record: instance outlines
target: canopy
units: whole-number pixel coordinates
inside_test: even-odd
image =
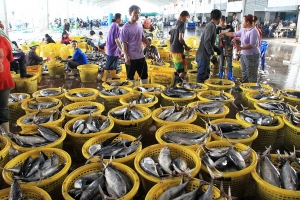
[[[149,13],[142,13],[139,15],[144,16],[160,16],[161,14],[155,12],[151,12]]]

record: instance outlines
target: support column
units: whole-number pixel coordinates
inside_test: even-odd
[[[7,11],[6,4],[6,0],[0,0],[0,21],[2,22],[5,27],[4,31],[9,37],[8,33],[9,25],[8,27]]]
[[[41,32],[42,32],[49,29],[49,13],[48,4],[48,0],[42,0],[38,1],[40,2],[39,21],[39,27]]]
[[[299,35],[300,29],[300,8],[299,10],[300,6],[298,5],[299,8],[298,9],[299,13],[298,11],[298,17],[297,15],[298,19],[297,23],[296,36],[296,42],[299,42],[300,40],[300,33]]]

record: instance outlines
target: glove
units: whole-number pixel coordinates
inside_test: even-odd
[[[215,65],[219,62],[218,61],[215,55],[214,54],[211,58],[211,62]]]
[[[222,53],[221,49],[216,46],[214,46],[214,51],[217,52],[218,56],[219,55]]]

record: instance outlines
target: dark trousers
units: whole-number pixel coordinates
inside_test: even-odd
[[[198,64],[197,78],[197,82],[202,83],[204,83],[205,80],[209,79],[210,71],[210,61],[205,59],[198,59],[200,58],[196,59],[196,61]]]
[[[117,66],[118,66],[118,62],[119,58],[118,56],[107,56],[106,64],[105,66],[105,70],[116,70]]]
[[[26,67],[26,60],[24,52],[13,52],[13,55],[15,59],[10,64],[11,71],[15,71],[17,73],[19,69],[21,76],[23,75],[26,75],[27,74]]]
[[[77,66],[81,65],[80,64],[74,61],[70,60],[70,62],[69,60],[67,64],[69,68],[73,69],[77,69]]]
[[[148,77],[147,66],[147,62],[146,64],[145,58],[140,58],[142,59],[130,60],[131,64],[132,65],[126,65],[126,69],[127,77],[128,80],[134,80],[134,77],[136,71],[141,79],[147,79]]]
[[[5,90],[0,90],[0,124],[7,122],[10,120],[10,113],[8,104],[8,100],[10,92],[10,89],[3,89]]]

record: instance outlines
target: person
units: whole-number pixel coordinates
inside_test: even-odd
[[[232,38],[227,36],[220,40],[219,39],[218,47],[220,48],[221,52],[220,56],[219,57],[220,62],[219,67],[219,77],[222,78],[224,77],[224,64],[225,58],[226,56],[227,66],[227,78],[230,80],[235,82],[235,80],[233,76],[232,67],[232,57],[233,51]],[[234,28],[230,25],[226,25],[226,21],[225,16],[222,16],[220,20],[219,26],[216,29],[216,34],[218,35],[223,32],[234,32]]]
[[[293,23],[297,24],[297,20],[298,21],[296,16],[295,14],[292,20]]]
[[[254,25],[258,31],[259,33],[259,44],[260,46],[260,42],[262,39],[262,31],[259,27],[258,24],[258,20],[257,16],[254,16],[253,19]]]
[[[146,29],[151,29],[151,20],[147,17],[149,16],[145,16],[145,19],[143,23],[143,27]]]
[[[220,10],[216,9],[211,11],[210,16],[211,20],[206,26],[200,39],[200,44],[198,49],[196,53],[196,61],[198,65],[197,78],[197,82],[204,83],[205,80],[209,78],[210,72],[210,60],[213,64],[217,64],[217,59],[214,53],[215,51],[219,55],[221,54],[221,50],[216,46],[213,44],[215,44],[216,36],[216,25],[219,24],[222,14]]]
[[[95,52],[96,51],[98,50],[98,38],[96,34],[95,35],[95,31],[91,30],[90,33],[90,38],[88,38],[87,43],[87,44],[92,46]]]
[[[76,40],[72,40],[72,42],[71,43],[74,50],[74,54],[73,54],[72,58],[69,58],[67,64],[67,69],[76,69],[77,67],[77,66],[81,65],[88,64],[88,61],[86,56],[80,49],[79,47],[78,49],[78,42]],[[70,74],[68,75],[72,75],[74,74]]]
[[[187,46],[187,45],[184,40],[185,24],[187,21],[189,17],[189,15],[188,11],[182,11],[178,19],[175,21],[173,26],[169,33],[170,35],[170,49],[171,55],[174,65],[174,67],[176,71],[176,75],[177,75],[182,79],[184,78],[186,71],[187,66],[184,54],[184,50],[189,51],[191,48]]]
[[[64,25],[63,32],[67,32],[69,35],[70,31],[70,24],[67,19],[64,19]]]
[[[276,20],[275,21],[277,25],[278,26],[281,21],[280,16],[278,15]]]
[[[232,33],[234,32],[228,32],[219,34],[219,38],[221,38],[225,36],[234,37],[240,37],[241,42],[241,46],[237,46],[238,51],[241,50],[241,55],[242,77],[242,81],[243,83],[252,82],[256,83],[257,81],[258,68],[259,64],[260,52],[258,44],[259,38],[259,33],[257,29],[255,27],[253,23],[253,15],[249,14],[243,17],[242,27],[244,27],[239,31]]]
[[[36,41],[31,41],[29,44],[29,48],[31,49],[27,52],[26,57],[27,62],[27,66],[39,65],[43,60],[43,58],[38,56],[36,52],[37,46],[39,46],[39,45]]]
[[[104,48],[106,44],[106,40],[103,36],[103,32],[100,31],[99,33],[98,48],[99,52],[100,50],[104,50]]]
[[[233,15],[233,17],[231,21],[230,20],[230,24],[234,29],[236,31],[240,30],[240,22],[237,17],[237,13],[234,12]]]
[[[140,78],[141,84],[148,84],[148,71],[147,64],[143,53],[142,44],[143,41],[148,46],[149,41],[145,38],[142,25],[138,20],[139,20],[141,9],[137,5],[132,5],[129,9],[130,21],[126,22],[123,26],[120,35],[120,40],[123,44],[123,51],[125,59],[127,78],[130,81],[135,85],[134,76],[137,71]]]
[[[45,40],[44,38],[45,43],[49,44],[50,43],[55,43],[55,41],[51,38],[49,34],[45,34]]]
[[[290,26],[291,22],[290,18],[288,18],[286,24],[287,22],[287,26]]]
[[[118,65],[119,56],[121,51],[122,51],[122,47],[120,41],[119,42],[120,30],[119,25],[122,21],[121,15],[120,13],[116,13],[112,21],[107,37],[106,46],[106,50],[107,58],[106,63],[102,77],[102,81],[105,82],[107,78],[108,72],[109,70],[110,72],[110,77],[113,79],[117,79],[119,78],[116,73],[116,69]]]
[[[28,74],[27,75],[26,64],[26,57],[24,52],[20,49],[16,43],[16,42],[10,40],[9,38],[3,30],[4,30],[4,26],[1,22],[0,25],[0,36],[2,36],[4,37],[10,42],[14,59],[14,61],[10,62],[10,68],[17,73],[19,69],[20,73],[20,77],[23,78],[29,78],[33,76],[34,75]]]
[[[191,20],[193,23],[194,21],[195,16],[193,16]]]
[[[2,133],[8,133],[10,132],[9,128],[10,112],[8,104],[9,94],[10,96],[10,91],[14,86],[14,82],[10,73],[10,62],[14,61],[12,50],[10,43],[5,37],[1,36],[0,37],[0,89],[0,126],[2,130]]]
[[[160,59],[160,56],[158,52],[156,47],[152,45],[151,44],[151,40],[152,42],[151,38],[148,38],[149,44],[148,42],[148,46],[145,47],[143,51],[144,54],[146,58],[151,59],[156,61]]]
[[[61,44],[70,44],[71,39],[69,37],[67,32],[63,32],[62,35]]]

